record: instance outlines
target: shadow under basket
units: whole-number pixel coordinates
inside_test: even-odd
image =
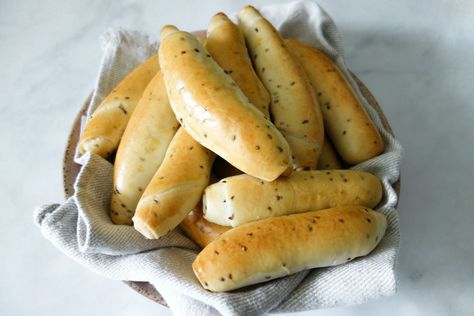
[[[74,154],[79,140],[81,123],[81,117],[86,114],[90,99],[90,95],[78,113],[75,119],[68,137],[67,144],[64,154],[63,161],[63,184],[64,194],[66,199],[74,194],[74,183],[81,167],[80,165],[74,162]],[[168,307],[167,303],[156,289],[151,284],[146,282],[125,281],[123,282],[137,292],[151,300],[156,302],[164,306]],[[393,132],[379,105],[373,96],[367,88],[356,76],[352,74],[353,77],[360,89],[362,94],[367,100],[372,107],[376,110],[380,117],[383,125],[389,133],[393,135]],[[400,193],[400,180],[393,185],[398,197]]]

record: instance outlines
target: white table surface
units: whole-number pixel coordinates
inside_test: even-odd
[[[303,313],[298,315],[474,315],[474,169],[472,165],[474,153],[474,1],[387,1],[365,0],[356,2],[320,0],[321,4],[335,20],[343,36],[348,65],[368,86],[380,103],[406,151],[402,166],[402,189],[399,209],[402,237],[399,265],[399,291],[397,295],[358,306],[337,308]],[[32,219],[33,208],[41,203],[62,202],[61,160],[69,128],[79,108],[91,89],[101,57],[98,36],[111,25],[157,33],[164,23],[173,23],[186,30],[204,29],[211,15],[218,11],[233,12],[245,5],[247,1],[134,1],[65,1],[1,0],[0,5],[0,149],[1,252],[0,267],[0,315],[169,315],[170,311],[137,294],[120,282],[105,279],[85,269],[63,255],[41,236]],[[253,1],[254,5],[278,1]]]

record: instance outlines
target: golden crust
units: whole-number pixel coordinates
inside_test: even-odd
[[[375,248],[382,238],[386,229],[386,219],[384,215],[364,207],[356,206],[343,207],[270,218],[246,224],[230,230],[224,233],[202,250],[193,263],[193,269],[202,286],[206,289],[216,292],[228,291],[252,284],[263,282],[298,272],[305,269],[338,265],[349,261],[357,257],[367,255]]]
[[[249,100],[256,107],[267,117],[269,116],[270,95],[256,74],[252,66],[245,43],[245,40],[239,28],[223,13],[218,13],[211,18],[207,33],[207,40],[205,46],[213,58],[232,78],[238,85]]]
[[[341,163],[337,154],[337,153],[333,147],[333,146],[327,136],[325,138],[322,150],[320,156],[319,155],[318,168],[320,170],[326,170],[341,169]]]
[[[189,134],[201,144],[210,149],[236,167],[250,175],[270,181],[275,179],[287,170],[291,164],[291,156],[289,146],[283,136],[269,120],[251,104],[231,77],[222,70],[202,45],[191,34],[179,31],[175,28],[173,33],[168,26],[164,33],[160,47],[160,61],[171,105],[179,121]]]
[[[177,121],[169,103],[161,72],[159,71],[146,88],[131,117],[124,133],[117,152],[114,165],[114,188],[111,203],[111,218],[114,223],[131,225],[136,206],[143,192],[163,161],[167,148],[180,125]]]
[[[286,44],[303,66],[312,84],[320,103],[323,114],[325,129],[343,160],[350,164],[356,164],[369,159],[381,153],[384,148],[384,143],[377,128],[360,103],[351,87],[337,67],[323,52],[294,39],[287,39]]]
[[[93,113],[81,135],[79,143],[79,151],[82,155],[86,152],[93,152],[105,158],[117,149],[122,135],[131,116],[147,85],[159,70],[158,57],[156,54],[139,66],[123,79],[102,102]]]
[[[253,7],[248,6],[239,13],[240,27],[243,33],[258,75],[267,89],[272,94],[272,101],[270,110],[277,128],[282,132],[289,142],[295,159],[295,169],[316,169],[318,158],[324,141],[324,129],[321,111],[309,81],[303,69],[287,49],[282,38],[272,25]]]
[[[203,218],[202,211],[202,204],[200,204],[184,218],[180,225],[184,232],[196,243],[203,248],[213,241],[223,233],[231,229],[231,227],[223,226],[210,222]]]
[[[161,237],[176,227],[199,202],[205,187],[209,184],[210,171],[215,155],[195,141],[184,129],[180,128],[176,133],[168,148],[164,159],[160,167],[145,190],[139,202],[133,219],[134,227],[147,238],[153,239]]]
[[[280,178],[272,182],[265,182],[247,175],[239,175],[223,179],[218,182],[207,187],[203,198],[204,214],[205,219],[220,225],[236,227],[245,223],[265,218],[303,212],[310,210],[315,210],[348,205],[359,205],[373,208],[380,202],[383,192],[380,180],[375,176],[366,172],[350,170],[333,170],[329,171],[296,171],[286,178]]]

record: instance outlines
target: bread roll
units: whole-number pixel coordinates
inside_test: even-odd
[[[169,103],[161,72],[159,71],[146,88],[132,115],[121,140],[114,163],[114,175],[113,179],[114,187],[111,203],[111,216],[113,223],[132,225],[132,217],[138,202],[145,189],[162,162],[169,144],[180,125],[177,121]]]
[[[193,269],[197,277],[204,288],[214,292],[228,291],[292,274],[306,269],[338,265],[368,254],[377,246],[384,234],[387,226],[385,215],[360,206],[346,206],[342,207],[271,218],[260,221],[249,223],[230,230],[224,233],[202,250],[193,263]]]
[[[253,7],[247,6],[239,13],[240,27],[244,35],[257,73],[272,96],[272,101],[270,110],[275,124],[287,139],[294,157],[294,168],[299,169],[316,169],[318,159],[324,140],[324,131],[321,111],[307,76],[299,63],[295,61],[286,47],[282,38],[272,25]]]
[[[231,229],[231,227],[221,226],[210,222],[203,218],[202,213],[202,205],[200,204],[184,218],[180,225],[184,232],[196,243],[203,248],[205,247],[223,233]]]
[[[184,129],[180,128],[176,133],[167,150],[163,162],[147,187],[139,202],[133,219],[134,227],[147,238],[153,239],[161,237],[176,227],[185,217],[200,201],[204,188],[208,185],[211,168],[215,155],[195,141]]]
[[[245,40],[239,28],[223,13],[218,13],[212,17],[208,26],[207,35],[206,48],[212,57],[226,73],[228,73],[241,89],[251,103],[255,106],[267,117],[269,116],[269,107],[271,99],[269,94],[256,74],[254,70],[245,45]]]
[[[247,175],[240,175],[227,178],[207,187],[203,196],[204,218],[219,225],[236,227],[245,223],[269,217],[304,212],[308,210],[317,210],[348,205],[359,205],[372,208],[378,204],[382,197],[382,188],[379,178],[367,172],[348,170],[333,170],[329,171],[297,171],[287,178],[282,177],[272,182],[266,182]]]
[[[339,158],[330,141],[326,136],[325,138],[321,153],[319,157],[318,164],[318,169],[320,170],[324,170],[341,169],[341,164]]]
[[[159,69],[158,56],[154,55],[149,59],[139,66],[123,79],[102,102],[97,108],[89,119],[81,136],[79,143],[79,151],[82,155],[86,152],[93,152],[105,158],[116,150],[129,119],[149,82],[155,76]]]
[[[213,151],[239,169],[253,176],[269,181],[273,180],[289,169],[291,162],[291,156],[288,144],[282,135],[271,122],[264,117],[262,113],[251,104],[231,77],[222,70],[196,38],[188,33],[180,31],[171,26],[166,26],[161,30],[160,61],[172,108],[181,124],[191,136],[204,146]]]
[[[325,129],[343,160],[350,164],[356,164],[369,159],[381,153],[384,148],[384,143],[376,127],[360,103],[351,87],[337,67],[323,52],[294,39],[287,39],[286,44],[303,66],[314,88],[319,100],[323,114]]]

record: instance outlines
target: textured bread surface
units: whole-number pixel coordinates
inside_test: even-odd
[[[368,208],[357,206],[347,206],[342,207],[285,216],[275,217],[239,226],[224,233],[202,250],[193,263],[193,269],[197,277],[204,288],[215,292],[227,291],[281,277],[307,269],[339,265],[368,254],[374,249],[383,237],[387,225],[385,216]]]
[[[223,233],[231,229],[231,227],[223,226],[210,222],[203,218],[202,211],[202,205],[200,204],[184,218],[180,225],[184,232],[196,243],[203,248],[213,241]]]
[[[318,169],[320,170],[324,170],[341,169],[341,163],[337,153],[329,139],[326,136],[325,138],[321,153],[319,157],[318,164]]]
[[[253,7],[247,6],[239,14],[240,27],[245,37],[249,52],[258,75],[267,89],[271,93],[272,99],[270,110],[275,124],[279,130],[283,133],[290,145],[294,159],[294,169],[316,169],[319,155],[323,145],[324,133],[322,114],[315,95],[308,78],[302,67],[292,56],[280,35],[270,23]]]
[[[320,50],[293,39],[287,39],[286,43],[288,47],[303,66],[310,80],[318,98],[323,114],[325,129],[341,158],[349,164],[356,164],[374,157],[383,152],[384,144],[381,135],[361,104],[347,81],[336,65]]]
[[[375,176],[366,172],[350,170],[330,170],[326,171],[295,171],[288,177],[283,177],[271,182],[266,182],[244,174],[225,178],[207,187],[203,199],[203,212],[206,219],[219,225],[236,227],[245,223],[269,217],[276,216],[348,205],[359,205],[373,208],[381,201],[383,191],[380,180]]]
[[[129,120],[147,85],[159,70],[158,56],[154,55],[149,59],[139,66],[123,79],[101,103],[94,112],[88,121],[82,134],[79,143],[79,152],[82,154],[86,152],[93,152],[105,158],[114,152],[117,148],[123,133]]]
[[[177,130],[180,126],[170,106],[162,75],[160,70],[146,88],[131,117],[119,145],[114,164],[114,174],[113,178],[114,188],[111,203],[111,217],[114,223],[131,225],[136,206],[143,192],[163,161],[168,146]]]
[[[211,18],[207,32],[207,38],[205,46],[212,57],[226,73],[228,73],[241,89],[251,103],[256,107],[267,117],[269,116],[270,95],[256,74],[254,70],[245,45],[245,40],[239,28],[223,13],[218,13]]]
[[[162,40],[159,51],[161,65],[171,105],[179,121],[189,134],[201,144],[211,150],[243,172],[262,179],[270,181],[287,171],[291,165],[291,155],[289,146],[283,136],[273,124],[265,118],[263,114],[251,104],[235,82],[212,58],[210,54],[194,36],[188,33],[180,31],[172,26],[166,26],[162,29],[161,36]]]
[[[205,188],[209,182],[210,172],[215,155],[195,141],[184,129],[180,128],[173,138],[166,152],[165,158],[149,184],[139,202],[133,219],[134,227],[147,238],[154,239],[161,237],[176,227],[199,202]]]

